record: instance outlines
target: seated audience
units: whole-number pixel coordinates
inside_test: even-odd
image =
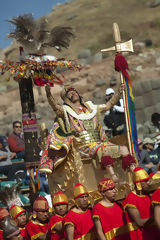
[[[24,158],[25,156],[25,147],[24,138],[22,130],[22,123],[19,121],[14,121],[13,124],[13,133],[8,137],[8,141],[9,147],[11,151],[16,153],[18,159],[19,158]]]
[[[8,148],[3,145],[3,141],[1,139],[0,142],[0,174],[5,174],[8,178],[8,180],[12,180],[11,181],[15,179],[17,174],[19,171],[23,171],[24,174],[26,172],[26,168],[24,163],[17,163],[13,164],[11,160],[12,159],[16,156],[16,153],[12,153]]]
[[[151,161],[150,156],[147,150],[143,148],[143,145],[144,143],[141,138],[138,138],[138,144],[139,152],[140,156],[138,156],[138,160],[139,166],[144,168],[148,173],[155,172],[156,172],[156,167]]]
[[[121,134],[125,132],[125,116],[124,112],[123,99],[119,99],[118,101],[110,110],[106,111],[104,119],[104,123],[107,127],[112,129],[112,133],[114,137],[115,136]],[[111,88],[107,88],[106,91],[106,102],[107,102],[113,97],[115,93],[113,89]]]
[[[156,138],[157,148],[149,153],[151,161],[154,163],[152,164],[158,164],[160,161],[160,136],[159,136]]]
[[[143,142],[143,148],[146,149],[148,153],[149,153],[154,150],[154,147],[155,141],[148,137],[144,139]]]
[[[151,116],[151,120],[148,120],[148,121],[144,123],[144,138],[149,137],[153,140],[155,140],[155,139],[159,134],[160,136],[160,114],[158,113],[153,113]]]

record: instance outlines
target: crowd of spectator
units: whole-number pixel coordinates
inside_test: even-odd
[[[6,176],[8,181],[21,180],[23,179],[25,184],[29,185],[30,181],[30,177],[25,165],[25,149],[24,134],[22,128],[22,123],[19,121],[14,121],[13,124],[13,132],[8,136],[8,140],[6,136],[0,136],[0,174],[1,174]],[[49,193],[48,181],[47,181],[45,173],[40,173],[40,184],[40,191],[43,192]],[[36,175],[34,172],[35,179],[35,183],[37,184],[37,180]]]
[[[160,113],[153,113],[150,120],[149,120],[144,123],[144,127],[143,136],[138,138],[138,144],[139,152],[137,155],[139,166],[143,167],[148,173],[154,172],[152,173],[154,173],[159,169],[160,155]],[[104,129],[106,134],[109,138],[113,136],[116,136],[121,134],[126,133],[125,115],[124,110],[123,99],[120,99],[113,107],[113,108],[106,112],[104,118]],[[106,90],[106,94],[105,98],[106,102],[113,97],[115,93],[113,89],[111,88],[107,88]]]

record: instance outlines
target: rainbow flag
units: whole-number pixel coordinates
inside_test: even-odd
[[[139,154],[137,139],[137,133],[136,118],[135,113],[134,98],[132,90],[132,85],[130,77],[127,71],[124,72],[126,73],[121,75],[123,75],[125,91],[125,96],[126,108],[128,123],[130,139],[131,139],[131,146],[132,154]]]

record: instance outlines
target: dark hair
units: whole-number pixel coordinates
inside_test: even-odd
[[[151,120],[153,123],[157,123],[160,118],[160,114],[158,113],[153,113],[151,116]]]
[[[22,124],[21,121],[14,121],[13,124],[13,129],[17,123]]]

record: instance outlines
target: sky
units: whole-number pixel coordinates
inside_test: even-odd
[[[53,6],[58,3],[62,3],[66,1],[67,0],[0,0],[0,48],[5,48],[10,45],[10,44],[12,40],[11,39],[7,40],[6,39],[11,30],[11,24],[6,21],[14,17],[25,14],[26,13],[32,13],[35,19],[43,16],[51,12]]]

